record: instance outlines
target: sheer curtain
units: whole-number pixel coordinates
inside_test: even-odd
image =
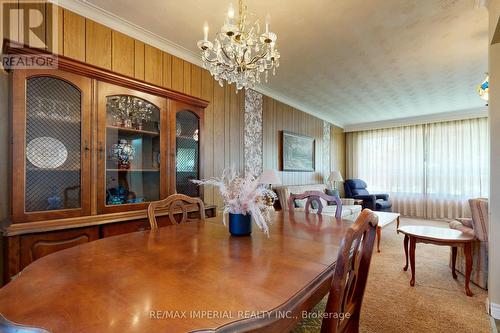
[[[467,216],[469,212],[467,199],[475,197],[483,197],[488,195],[488,160],[489,156],[488,123],[486,118],[420,125],[347,133],[347,170],[348,178],[359,178],[365,180],[372,192],[390,193],[393,204],[393,211],[409,216],[436,218],[453,218]]]
[[[461,217],[469,215],[468,198],[488,197],[489,191],[489,128],[487,118],[475,119],[431,124],[427,125],[427,143],[426,148],[427,152],[426,165],[426,201],[427,217],[446,218]]]
[[[403,127],[347,133],[348,171],[348,178],[361,178],[368,184],[368,190],[374,193],[389,193],[393,204],[393,210],[409,216],[424,216],[424,139],[424,125]]]

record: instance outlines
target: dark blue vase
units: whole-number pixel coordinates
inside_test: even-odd
[[[247,236],[251,234],[252,230],[252,222],[250,213],[245,214],[235,214],[229,213],[229,231],[232,236]]]

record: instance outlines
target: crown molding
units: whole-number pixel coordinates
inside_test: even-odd
[[[460,120],[484,117],[488,117],[488,107],[484,107],[467,109],[426,115],[394,119],[366,123],[345,125],[344,128],[344,132],[353,132],[358,131],[379,129],[396,127],[414,125]]]
[[[344,125],[326,117],[323,115],[292,99],[276,91],[271,88],[260,85],[254,88],[254,90],[262,94],[272,98],[280,102],[299,110],[309,114],[313,116],[343,129]]]
[[[163,37],[139,26],[120,17],[84,0],[47,0],[50,2],[84,17],[92,20],[103,25],[157,48],[170,54],[202,67],[201,59],[199,54],[190,50]]]
[[[48,0],[48,1],[73,12],[131,37],[198,66],[203,67],[200,56],[198,53],[188,49],[146,29],[124,19],[99,7],[84,0]],[[342,128],[342,124],[337,123],[302,104],[268,87],[259,84],[254,90],[255,90],[265,95],[318,118],[329,122]]]

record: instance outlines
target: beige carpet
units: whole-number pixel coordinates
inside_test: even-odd
[[[402,271],[404,264],[403,235],[396,235],[395,225],[391,224],[382,230],[381,254],[374,252],[361,315],[360,331],[366,333],[392,333],[409,332],[422,333],[491,332],[489,317],[486,312],[485,304],[487,292],[474,285],[470,285],[474,297],[466,297],[464,290],[464,278],[460,273],[457,281],[453,279],[448,264],[450,247],[444,247],[417,243],[416,254],[416,283],[414,288],[409,285],[411,273]],[[401,218],[401,225],[428,225],[448,227],[447,223],[417,219]],[[312,332],[311,326],[299,325],[295,331],[300,332]],[[324,310],[325,304],[323,300],[315,310]]]

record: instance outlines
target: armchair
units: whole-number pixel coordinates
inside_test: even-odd
[[[470,199],[469,202],[472,218],[461,218],[450,222],[449,227],[470,235],[475,236],[476,240],[472,243],[472,250],[473,264],[471,276],[471,281],[483,289],[487,289],[488,275],[488,199],[482,198]],[[465,258],[462,247],[459,247],[457,253],[456,270],[462,273],[465,273]],[[452,258],[450,254],[450,266]]]
[[[348,179],[344,184],[346,198],[351,198],[363,200],[363,208],[367,208],[374,211],[382,211],[391,212],[392,203],[389,199],[389,194],[371,194],[366,190],[367,186],[366,182],[360,179]]]

